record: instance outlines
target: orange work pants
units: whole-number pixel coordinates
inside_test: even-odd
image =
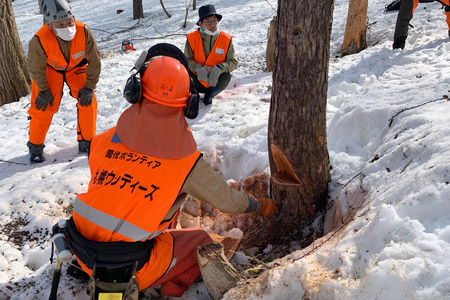
[[[82,107],[77,96],[80,89],[85,86],[86,78],[86,67],[76,68],[73,70],[62,73],[58,72],[47,66],[46,71],[47,80],[50,91],[53,97],[53,105],[48,105],[45,111],[36,109],[35,100],[40,91],[34,80],[32,82],[31,101],[31,105],[28,111],[30,117],[29,138],[29,142],[36,145],[43,144],[52,120],[54,114],[58,111],[61,100],[64,82],[68,85],[72,97],[77,99],[77,141],[84,140],[90,141],[95,136],[96,130],[97,106],[96,96],[94,91],[92,105]]]

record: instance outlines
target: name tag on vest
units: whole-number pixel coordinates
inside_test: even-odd
[[[85,55],[85,51],[80,51],[82,52],[79,52],[73,55],[74,57],[74,59],[76,59],[84,55]]]
[[[224,49],[220,48],[216,48],[215,53],[219,55],[224,55]]]

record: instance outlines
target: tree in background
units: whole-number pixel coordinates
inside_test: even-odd
[[[357,53],[366,48],[366,34],[367,28],[366,24],[368,5],[368,0],[350,0],[348,10],[346,26],[345,32],[344,39],[341,49],[342,56]]]
[[[0,0],[0,57],[0,105],[17,101],[22,97],[29,94],[31,81],[29,73],[26,64],[26,59],[24,51],[21,44],[16,23],[14,18],[14,14],[11,0]]]
[[[270,197],[281,202],[277,215],[263,225],[258,231],[247,234],[242,244],[244,248],[278,241],[292,237],[304,246],[312,241],[311,239],[322,235],[322,228],[310,226],[326,205],[328,183],[330,179],[326,129],[326,110],[330,41],[334,1],[303,0],[299,1],[279,0],[277,13],[275,59],[273,75],[273,85],[268,128],[268,141],[271,176]]]
[[[142,0],[133,0],[133,18],[134,20],[144,18],[143,9]]]

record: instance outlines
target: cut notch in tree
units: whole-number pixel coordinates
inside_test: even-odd
[[[297,175],[292,165],[286,156],[281,149],[272,143],[270,143],[271,150],[273,159],[277,169],[276,173],[272,175],[272,180],[278,184],[293,185],[304,185],[303,183]]]

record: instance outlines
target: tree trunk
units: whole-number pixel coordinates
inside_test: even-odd
[[[341,50],[342,56],[357,53],[366,48],[366,24],[368,5],[368,0],[350,0],[349,4],[344,41]]]
[[[21,44],[14,16],[11,0],[2,0],[0,3],[0,29],[0,74],[2,74],[0,77],[0,105],[17,101],[22,97],[30,93],[30,87],[31,79],[26,64],[26,59],[24,51]]]
[[[144,18],[143,9],[142,0],[133,0],[133,20]]]
[[[321,230],[313,229],[307,234],[303,233],[326,205],[328,183],[330,179],[326,129],[326,113],[329,49],[334,1],[325,1],[307,0],[299,1],[279,0],[277,16],[277,36],[275,52],[275,67],[273,73],[273,86],[268,127],[269,157],[271,172],[271,197],[281,203],[276,215],[269,220],[255,233],[248,234],[242,244],[246,247],[276,242],[293,237],[304,245],[313,238],[322,235]]]

